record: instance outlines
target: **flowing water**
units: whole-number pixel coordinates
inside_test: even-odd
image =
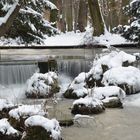
[[[29,104],[36,103],[41,103],[43,100],[26,100],[24,92],[26,85],[26,81],[34,72],[38,70],[37,63],[35,62],[42,61],[46,61],[50,58],[56,58],[58,66],[59,81],[62,87],[61,92],[63,92],[69,84],[73,78],[83,71],[88,71],[91,66],[91,63],[96,53],[100,53],[102,49],[69,49],[65,50],[61,49],[57,49],[49,50],[51,49],[41,50],[26,50],[20,51],[22,50],[1,50],[0,53],[1,62],[0,63],[0,98],[7,98],[12,100],[17,103],[25,103]],[[79,122],[70,127],[62,127],[62,135],[65,140],[140,140],[140,132],[139,134],[140,128],[140,94],[128,96],[125,101],[124,109],[108,109],[103,113],[99,115],[95,115],[93,119],[89,119],[81,118]],[[73,118],[70,112],[70,108],[74,100],[63,99],[59,101],[54,114],[49,117],[55,117],[58,119],[66,119]],[[133,53],[140,51],[137,49],[128,49],[127,52]],[[51,99],[47,102],[52,106]],[[26,62],[32,61],[32,63],[28,63]]]

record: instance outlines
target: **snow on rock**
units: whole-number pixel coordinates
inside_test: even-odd
[[[105,72],[103,76],[102,83],[107,86],[108,85],[117,85],[124,89],[126,92],[126,94],[130,94],[139,92],[140,90],[140,70],[137,68],[130,66],[128,67],[121,67],[113,68]]]
[[[15,105],[13,103],[6,99],[0,99],[0,111],[4,110],[2,109],[7,109],[15,107]]]
[[[3,135],[17,135],[18,137],[19,133],[19,132],[10,125],[6,118],[2,119],[0,121],[0,133]]]
[[[28,128],[29,127],[38,126],[43,127],[46,131],[51,133],[50,137],[54,138],[52,139],[55,140],[59,140],[61,137],[61,128],[58,121],[56,119],[52,119],[50,120],[44,117],[39,115],[34,115],[36,116],[32,116],[28,118],[25,122],[25,126]]]
[[[18,108],[12,109],[9,113],[10,117],[11,117],[17,120],[21,120],[19,119],[22,118],[24,119],[30,116],[37,115],[43,115],[41,116],[47,115],[47,112],[43,112],[45,111],[43,110],[41,105],[24,105],[20,106]]]
[[[109,69],[122,66],[127,66],[132,65],[135,61],[136,63],[136,56],[129,54],[128,54],[123,51],[119,51],[115,50],[108,53],[104,53],[99,56],[96,57],[93,63],[93,65],[89,72],[85,73],[85,72],[80,73],[73,81],[69,86],[65,92],[63,97],[75,99],[86,96],[89,92],[86,87],[91,88],[97,85],[98,86],[102,86],[101,79],[102,81],[103,73]]]
[[[65,98],[72,98],[73,99],[74,98],[75,99],[86,96],[88,93],[88,91],[85,87],[86,84],[85,81],[86,74],[87,73],[83,72],[79,74],[73,81],[69,86],[68,88],[63,95],[64,95]]]
[[[35,73],[28,81],[27,83],[26,96],[29,98],[43,98],[52,96],[53,94],[59,91],[58,81],[58,77],[56,73],[54,72],[50,72],[43,74],[39,73]]]
[[[91,97],[90,97],[86,96],[88,97],[78,99],[77,101],[76,99],[73,103],[73,105],[80,104],[84,104],[86,106],[91,106],[95,107],[99,105],[102,105],[102,102],[99,100],[95,98]]]
[[[92,114],[96,114],[100,113],[104,111],[104,107],[102,101],[97,99],[90,96],[86,96],[85,98],[81,98],[77,100],[74,101],[73,104],[71,113],[74,114],[81,114],[85,115]]]
[[[14,108],[15,108],[15,105],[13,103],[8,100],[4,99],[0,99],[0,119],[4,118],[8,118],[9,116],[9,111]]]
[[[91,75],[89,74],[93,74],[94,79],[100,79],[102,74],[108,69],[114,68],[115,67],[119,67],[125,65],[129,65],[136,61],[136,56],[129,54],[128,54],[123,51],[112,51],[109,53],[105,54],[101,54],[101,56],[99,56],[99,58],[93,62],[93,66],[91,70],[90,70],[88,74]],[[104,67],[102,66],[106,66],[106,70]]]
[[[107,86],[105,87],[96,87],[92,89],[91,88],[91,93],[93,97],[98,99],[106,101],[104,100],[107,99],[108,99],[112,97],[117,97],[121,100],[123,100],[124,99],[126,95],[125,91],[124,91],[120,88],[116,86]]]

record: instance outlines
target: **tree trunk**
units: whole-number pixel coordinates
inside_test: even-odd
[[[0,27],[0,36],[2,36],[6,34],[12,25],[14,20],[18,15],[19,11],[21,7],[21,5],[17,3],[18,4],[14,4],[12,5],[16,7],[13,9],[12,8],[14,7],[11,7],[11,8],[7,13],[4,18],[8,17],[7,18],[6,23],[2,23]]]
[[[78,26],[77,24],[78,27],[77,28],[82,32],[86,31],[85,30],[85,28],[87,24],[87,10],[88,12],[87,4],[87,0],[80,0],[79,6],[79,10],[78,21]]]
[[[92,23],[94,28],[94,33],[93,34],[94,36],[98,36],[102,34],[104,34],[104,25],[101,14],[99,5],[98,0],[88,0],[88,2],[90,13],[92,19]]]
[[[72,31],[73,29],[73,20],[72,7],[72,0],[65,0],[65,7],[66,17],[67,31]]]
[[[59,30],[63,32],[67,31],[66,30],[66,23],[64,17],[64,13],[63,15],[64,10],[63,3],[64,5],[63,0],[57,0],[57,4],[56,4],[59,10],[58,13],[58,19],[57,23],[58,21],[57,25]]]

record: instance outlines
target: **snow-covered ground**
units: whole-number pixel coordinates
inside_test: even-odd
[[[44,44],[39,44],[42,46],[76,46],[80,45],[97,44],[104,45],[108,46],[116,44],[127,44],[132,42],[129,42],[125,39],[119,35],[117,34],[112,34],[108,32],[105,32],[105,34],[98,37],[93,37],[92,35],[92,31],[91,29],[87,29],[87,31],[82,33],[77,32],[77,33],[72,32],[62,33],[61,34],[49,37],[46,35],[45,34]],[[11,38],[7,39],[3,37],[1,37],[0,40],[0,46],[33,46],[37,46],[39,45],[34,43],[28,44],[27,43],[23,44],[23,43],[21,44],[20,38],[12,39]]]

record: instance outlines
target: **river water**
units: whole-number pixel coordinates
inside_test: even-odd
[[[36,62],[41,61],[47,60],[50,58],[56,58],[58,63],[59,71],[59,76],[60,76],[59,80],[61,84],[62,88],[62,93],[71,81],[79,72],[84,71],[88,71],[91,65],[91,63],[96,54],[101,52],[101,49],[51,49],[44,49],[42,50],[26,49],[19,50],[11,49],[8,50],[0,50],[0,83],[0,98],[7,98],[12,100],[17,103],[25,103],[29,104],[34,103],[41,103],[43,100],[26,100],[24,92],[26,86],[25,82],[34,72],[38,70]],[[62,127],[62,135],[65,140],[140,140],[140,93],[135,95],[129,96],[125,99],[124,104],[124,109],[108,109],[103,113],[99,115],[93,115],[94,119],[80,118],[79,122],[70,127]],[[54,113],[51,117],[54,115],[57,119],[70,119],[74,117],[70,112],[70,108],[74,100],[61,99],[58,103],[55,114]],[[126,49],[126,53],[127,52],[133,53],[140,52],[139,49]],[[20,62],[26,62],[26,66],[25,64],[19,65]],[[53,106],[52,105],[51,100],[49,100],[49,105]],[[32,62],[32,64],[27,65],[27,62]],[[9,78],[8,74],[9,72],[12,73]],[[10,64],[12,61],[12,65]]]

